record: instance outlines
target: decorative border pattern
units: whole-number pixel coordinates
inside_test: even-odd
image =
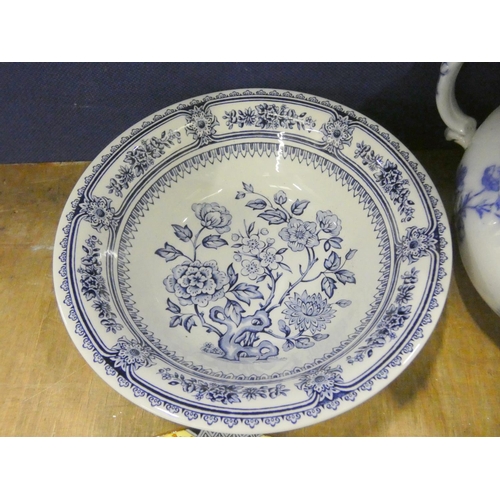
[[[85,177],[76,192],[76,198],[68,202],[60,222],[56,243],[60,249],[60,254],[54,253],[54,276],[56,289],[66,294],[64,300],[58,300],[62,314],[69,331],[73,323],[75,335],[83,340],[82,349],[90,351],[91,356],[85,358],[93,360],[96,371],[117,378],[110,384],[130,399],[146,397],[152,410],[160,405],[164,411],[177,415],[182,415],[190,421],[200,420],[199,426],[209,429],[215,426],[214,430],[230,430],[237,433],[244,432],[259,433],[266,429],[272,430],[278,426],[280,431],[292,428],[303,418],[304,426],[313,423],[315,419],[325,411],[324,418],[333,417],[331,410],[336,411],[342,406],[344,411],[350,408],[349,404],[359,399],[359,394],[382,389],[390,378],[390,373],[398,374],[402,369],[403,360],[414,350],[414,340],[428,337],[430,333],[428,325],[436,321],[443,306],[445,298],[438,302],[438,296],[447,291],[449,280],[449,257],[445,251],[450,236],[446,219],[443,215],[439,199],[431,195],[433,188],[425,182],[425,176],[416,162],[410,161],[408,153],[400,149],[400,144],[378,126],[352,111],[329,101],[320,101],[317,97],[287,92],[245,90],[206,96],[165,110],[162,115],[155,115],[151,121],[144,121],[140,128],[132,129],[129,136],[124,135],[118,144],[110,146],[109,152],[101,158],[101,163],[94,163],[91,174]],[[427,310],[422,312],[421,318],[414,328],[412,337],[400,345],[386,365],[360,387],[346,392],[338,391],[339,371],[333,368],[327,373],[316,373],[316,379],[300,381],[304,388],[317,398],[317,405],[304,410],[285,412],[278,416],[264,416],[257,418],[234,417],[214,414],[203,414],[168,401],[164,401],[136,386],[124,377],[123,363],[115,363],[116,369],[105,363],[103,356],[89,338],[86,330],[78,316],[71,296],[68,269],[68,237],[71,232],[73,218],[81,212],[80,204],[86,190],[96,175],[106,168],[106,162],[135,136],[157,122],[181,110],[217,99],[242,96],[268,96],[294,99],[298,102],[312,103],[344,114],[365,124],[378,137],[394,148],[395,153],[402,157],[419,178],[432,205],[436,223],[435,236],[435,248],[439,256],[429,297]],[[314,389],[325,379],[327,380],[319,392]],[[120,357],[118,346],[114,355]],[[240,423],[243,429],[237,428]]]

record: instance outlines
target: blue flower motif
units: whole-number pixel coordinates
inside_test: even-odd
[[[487,191],[493,191],[497,192],[500,191],[500,166],[492,165],[485,169],[482,179],[482,184]]]
[[[225,405],[229,403],[232,404],[241,402],[241,401],[238,395],[238,387],[233,385],[228,385],[230,386],[215,384],[211,384],[211,385],[203,389],[204,396],[208,399],[213,402],[219,402]]]
[[[431,251],[435,251],[437,242],[432,235],[428,233],[426,228],[419,228],[414,226],[407,229],[406,235],[402,237],[402,243],[396,247],[397,256],[402,258],[403,261],[407,260],[410,264],[415,262],[425,255],[429,255]]]
[[[114,366],[125,368],[130,367],[136,369],[140,367],[147,367],[153,365],[152,359],[153,351],[147,346],[140,343],[136,339],[129,340],[125,337],[121,337],[113,348],[114,356],[110,357],[114,362]]]
[[[251,280],[255,280],[265,273],[264,269],[262,266],[260,261],[256,259],[250,260],[242,260],[242,270],[241,272],[243,276],[248,276]]]
[[[268,392],[266,387],[264,386],[260,386],[262,387],[250,387],[244,388],[242,392],[242,396],[246,398],[248,400],[256,400],[260,397],[265,398],[267,398]]]
[[[194,140],[200,141],[200,145],[205,145],[213,141],[212,137],[215,132],[215,125],[219,125],[217,117],[213,115],[211,110],[205,111],[195,106],[192,111],[188,111],[189,115],[186,126],[186,133],[193,135]]]
[[[83,219],[90,222],[91,226],[99,232],[103,229],[107,231],[107,230],[116,228],[117,224],[117,221],[115,217],[115,209],[111,207],[112,200],[106,197],[101,197],[93,196],[86,202],[81,204],[81,208],[83,215]]]
[[[226,208],[221,206],[217,202],[207,203],[193,204],[191,208],[194,211],[195,215],[201,222],[202,227],[209,229],[215,229],[220,235],[229,231],[232,218],[231,214]]]
[[[175,266],[172,270],[172,274],[167,277],[163,282],[167,291],[174,293],[179,298],[179,302],[183,305],[188,305],[192,304],[204,307],[211,301],[215,301],[223,297],[225,293],[223,288],[229,281],[228,276],[223,272],[219,270],[216,261],[210,261],[203,263],[199,261],[185,261],[183,264]]]
[[[286,308],[283,312],[290,325],[294,325],[296,330],[303,332],[309,330],[313,335],[320,331],[326,329],[326,324],[330,323],[336,312],[328,302],[327,300],[322,298],[321,294],[308,295],[306,290],[300,295],[294,292],[294,297],[285,302]]]
[[[342,367],[338,366],[334,368],[332,367],[319,368],[304,374],[296,385],[299,389],[304,390],[309,397],[317,395],[319,396],[319,401],[328,400],[332,400],[335,394],[340,392],[338,385],[339,383],[343,383],[343,379],[341,375],[342,371]]]
[[[317,226],[315,222],[305,222],[299,219],[291,218],[287,227],[280,230],[278,235],[286,242],[287,242],[290,249],[295,252],[301,251],[307,248],[312,248],[318,246],[320,242],[316,233],[317,229]]]
[[[353,128],[350,124],[347,116],[337,119],[331,117],[327,123],[323,124],[320,130],[323,134],[323,140],[326,144],[327,151],[332,152],[343,149],[345,145],[351,146],[353,132]]]

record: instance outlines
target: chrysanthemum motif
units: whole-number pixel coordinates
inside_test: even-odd
[[[407,260],[410,264],[415,262],[423,256],[431,254],[429,253],[436,250],[436,241],[431,234],[428,233],[426,228],[419,228],[415,226],[408,228],[405,236],[403,236],[401,244],[397,246],[396,251],[398,256],[402,258],[403,261]]]
[[[107,230],[116,228],[117,224],[117,220],[115,218],[115,209],[111,207],[112,200],[106,197],[102,197],[92,196],[88,202],[83,203],[80,205],[83,215],[83,219],[90,222],[91,226],[99,232],[103,229]]]
[[[327,123],[323,124],[320,130],[323,134],[322,140],[325,142],[327,151],[332,152],[343,149],[345,144],[346,145],[350,146],[352,141],[353,129],[349,122],[348,117],[344,117],[337,119],[331,117]]]
[[[121,337],[113,348],[115,355],[111,358],[114,362],[114,366],[117,367],[138,369],[140,367],[145,367],[153,365],[152,359],[153,351],[148,346],[140,344],[136,339],[129,340],[124,337]]]
[[[215,301],[224,296],[224,291],[223,287],[229,282],[228,276],[223,272],[219,271],[217,263],[214,260],[203,263],[197,260],[193,262],[187,261],[180,265],[175,266],[172,270],[172,274],[164,280],[164,284],[167,290],[177,296],[181,305],[188,305],[192,304],[201,306],[205,306],[211,301]]]
[[[332,367],[319,368],[307,373],[301,377],[299,381],[296,385],[297,388],[304,390],[309,397],[319,396],[319,401],[328,400],[332,400],[335,394],[340,392],[338,384],[343,382],[342,374],[342,368],[338,366],[334,368]]]
[[[295,326],[295,329],[301,332],[310,331],[313,335],[322,330],[326,329],[326,324],[330,323],[336,312],[320,294],[308,295],[305,290],[301,295],[294,293],[294,297],[285,302],[286,308],[283,312],[290,325]]]
[[[202,146],[213,141],[212,137],[215,132],[214,126],[219,124],[217,118],[209,111],[205,111],[195,106],[189,113],[189,117],[187,120],[186,133],[193,135],[194,140],[198,140]]]

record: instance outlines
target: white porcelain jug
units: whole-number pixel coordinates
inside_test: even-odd
[[[463,63],[442,63],[436,98],[438,110],[447,127],[445,134],[447,140],[453,140],[465,148],[465,152],[462,158],[457,175],[457,190],[455,210],[460,254],[465,268],[475,288],[491,308],[500,316],[500,107],[495,110],[476,131],[476,120],[464,114],[458,106],[455,96],[455,81]]]

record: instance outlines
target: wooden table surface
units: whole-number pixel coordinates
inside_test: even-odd
[[[118,394],[96,375],[80,355],[66,331],[58,311],[52,283],[52,256],[55,233],[59,218],[70,192],[88,163],[0,165],[0,436],[154,436],[177,430],[179,426],[141,409]],[[471,286],[455,249],[454,271],[447,303],[433,335],[412,364],[388,387],[365,403],[331,420],[305,428],[276,435],[283,436],[500,436],[500,319],[485,304]],[[414,152],[433,179],[450,216],[452,204],[455,170],[461,155],[458,145],[454,150]]]

